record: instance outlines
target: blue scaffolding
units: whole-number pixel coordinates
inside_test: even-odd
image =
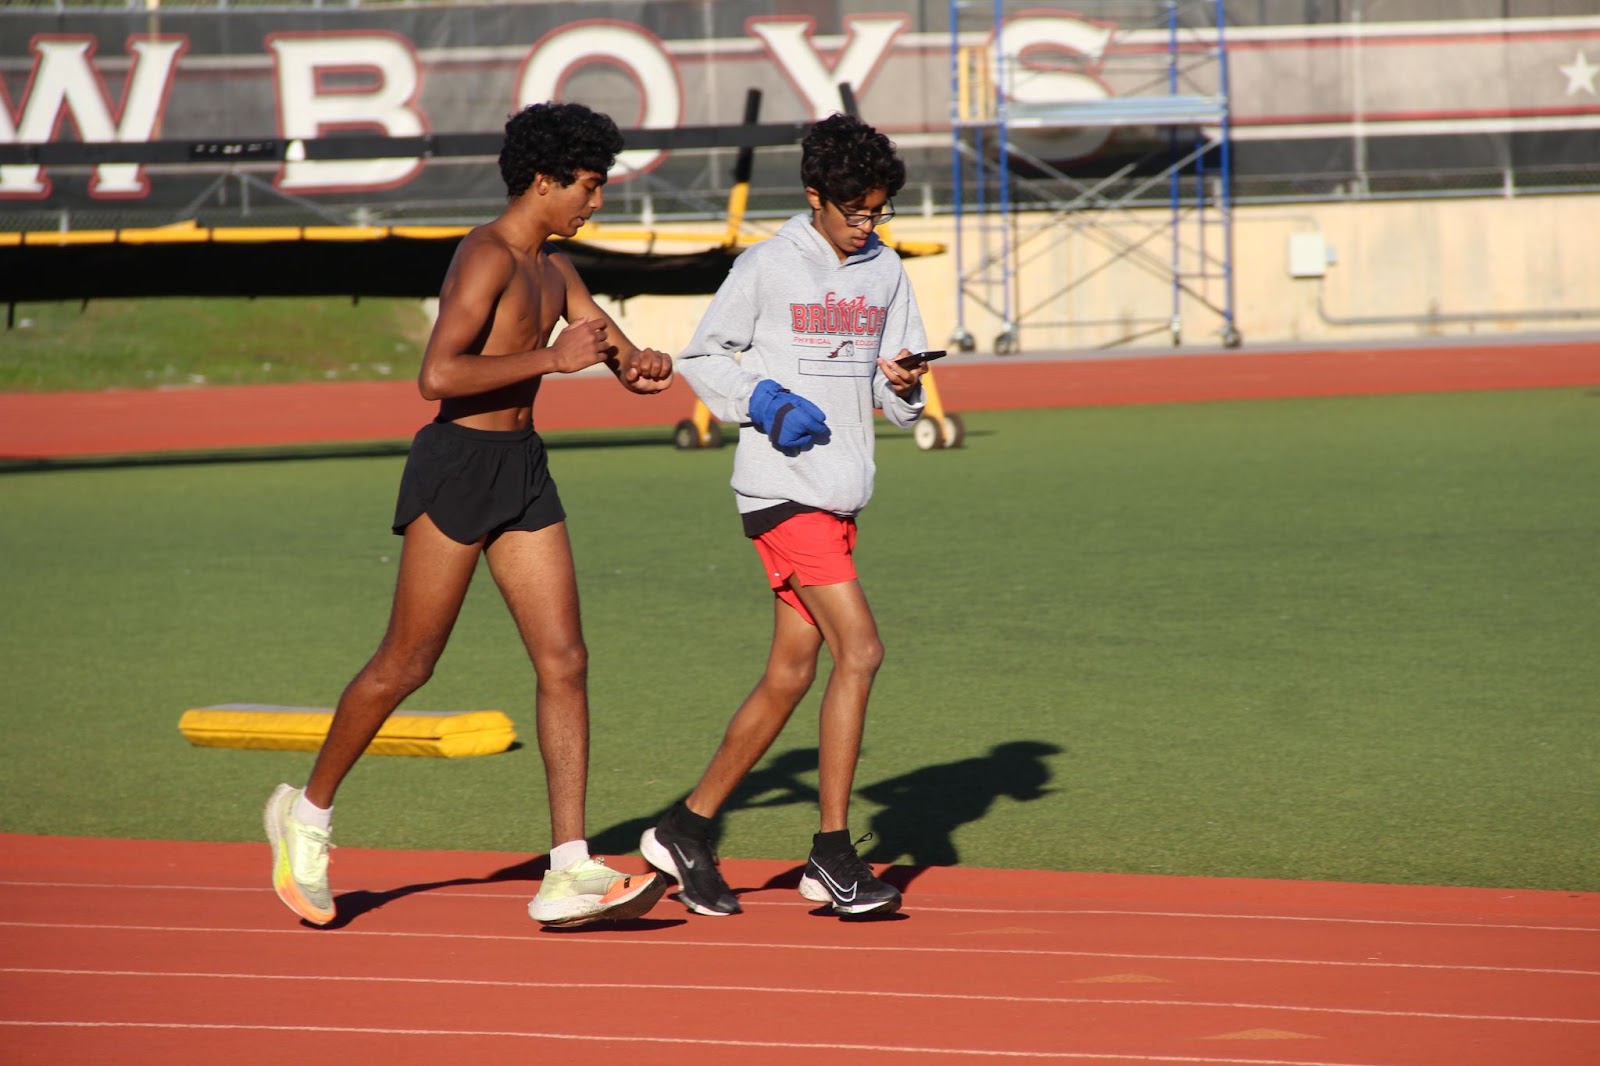
[[[1241,343],[1234,315],[1229,90],[1223,0],[1081,0],[1069,14],[1003,0],[951,0],[949,44],[957,323],[949,344],[969,352],[978,345],[968,324],[969,311],[982,312],[997,328],[992,350],[1001,355],[1022,351],[1023,328],[1067,325],[1119,331],[1103,348],[1168,331],[1175,346],[1182,343],[1186,310],[1212,313],[1218,338],[1229,348]],[[1059,318],[1073,292],[1118,260],[1170,288],[1170,313],[1163,317]],[[1073,173],[1072,164],[1050,163],[1024,141],[1067,137],[1108,139],[1114,135],[1139,146],[1138,156],[1094,177]],[[1025,305],[1018,278],[1052,243],[1075,238],[1092,241],[1106,258],[1081,276],[1067,277]],[[1028,34],[1049,19],[1047,48]]]

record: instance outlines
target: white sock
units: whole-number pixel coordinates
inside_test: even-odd
[[[552,870],[564,870],[578,863],[585,861],[590,857],[586,839],[579,839],[559,844],[550,851],[550,865]]]
[[[331,817],[333,808],[322,809],[311,803],[302,792],[297,798],[291,809],[291,816],[303,824],[327,831],[331,828]]]

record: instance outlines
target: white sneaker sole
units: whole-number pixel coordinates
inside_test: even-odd
[[[529,915],[543,925],[555,927],[572,927],[599,921],[626,920],[641,917],[650,911],[666,892],[666,881],[657,873],[646,875],[629,875],[641,882],[632,892],[604,904],[598,895],[577,896],[561,901],[558,905],[541,907],[537,897],[529,903]]]
[[[808,873],[801,877],[798,889],[799,893],[805,900],[816,903],[832,903],[832,899],[823,884]]]
[[[899,909],[902,901],[898,898],[890,900],[863,904],[842,904],[834,900],[822,882],[807,873],[802,876],[798,888],[800,896],[809,902],[831,905],[834,911],[841,914],[891,913]]]
[[[671,878],[681,886],[683,879],[669,849],[658,842],[653,826],[642,834],[640,843],[641,853],[646,860],[664,875]],[[694,913],[710,917],[730,917],[730,914],[700,906],[692,902],[680,891],[679,898],[686,908]]]

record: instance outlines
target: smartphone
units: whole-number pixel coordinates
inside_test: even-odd
[[[938,350],[910,354],[897,360],[895,364],[904,369],[912,369],[927,362],[943,357],[947,354],[945,350]]]

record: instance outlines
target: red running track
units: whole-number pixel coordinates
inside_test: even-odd
[[[807,1066],[841,1057],[884,1064],[1020,1061],[1301,1066],[1589,1066],[1600,1061],[1600,894],[941,868],[890,873],[909,881],[906,912],[897,920],[843,922],[800,900],[793,888],[799,870],[784,863],[730,860],[723,866],[747,913],[727,920],[691,916],[669,895],[645,919],[590,931],[544,932],[525,915],[536,867],[525,855],[339,849],[333,869],[344,925],[325,931],[300,925],[269,889],[267,845],[123,841],[0,835],[0,1061],[22,1063],[430,1064],[517,1064],[630,1054],[657,1064]]]
[[[1287,397],[1600,385],[1600,340],[1571,340],[1531,344],[1479,344],[1275,352],[1221,352],[1106,359],[954,356],[938,365],[935,375],[946,408],[957,412],[1011,408],[1209,401]],[[318,443],[409,439],[436,411],[409,382],[328,383],[35,394],[0,394],[0,459],[34,459]],[[694,395],[681,384],[656,398],[631,395],[604,374],[548,379],[536,410],[541,431],[670,425],[692,413]]]

